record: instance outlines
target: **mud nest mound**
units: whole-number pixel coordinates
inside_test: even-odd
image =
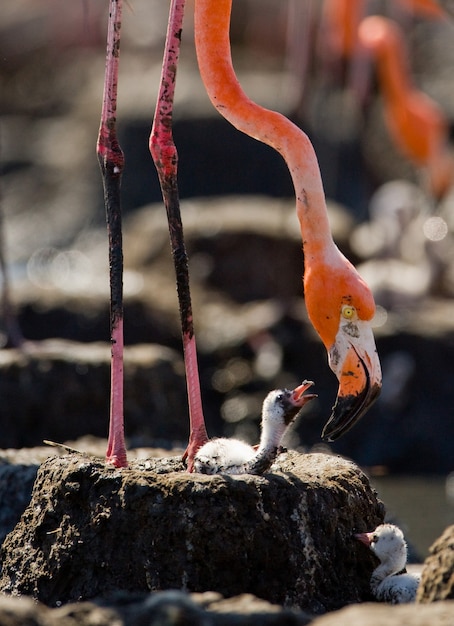
[[[330,455],[289,452],[280,456],[269,474],[260,477],[249,475],[233,476],[188,474],[179,458],[133,461],[129,468],[121,470],[106,466],[101,460],[80,454],[48,459],[39,469],[30,503],[16,527],[6,538],[2,548],[2,573],[0,589],[6,593],[29,595],[51,606],[92,598],[116,591],[151,591],[174,589],[203,592],[216,591],[227,597],[248,592],[274,603],[299,607],[317,613],[369,598],[369,577],[374,565],[372,556],[359,549],[352,537],[353,532],[372,528],[383,521],[384,511],[365,475],[354,463]]]

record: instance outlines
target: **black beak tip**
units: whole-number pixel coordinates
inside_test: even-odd
[[[333,442],[349,430],[363,414],[362,408],[363,404],[361,396],[351,396],[338,397],[332,411],[332,413],[322,432],[321,437],[323,441]]]
[[[375,385],[372,387],[366,387],[360,395],[350,395],[342,397],[338,396],[330,417],[323,429],[321,436],[322,441],[333,442],[350,430],[369,409],[379,396],[381,386]]]

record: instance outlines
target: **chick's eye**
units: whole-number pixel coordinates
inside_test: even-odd
[[[342,306],[342,315],[344,319],[350,320],[354,318],[356,313],[356,311],[355,307],[347,305]]]
[[[372,543],[376,543],[378,541],[378,537],[377,535],[373,535],[372,539]]]
[[[277,396],[277,401],[282,401],[284,397],[285,396],[281,393],[280,392]]]

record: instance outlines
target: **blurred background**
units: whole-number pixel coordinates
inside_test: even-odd
[[[233,129],[211,106],[199,77],[193,41],[193,0],[187,0],[174,113],[174,136],[179,154],[179,190],[189,261],[204,410],[209,434],[234,436],[257,442],[261,404],[269,389],[313,379],[319,398],[307,406],[286,445],[306,450],[330,451],[350,457],[366,469],[390,513],[396,515],[421,557],[454,517],[454,165],[452,138],[454,114],[454,22],[449,1],[242,0],[233,3],[231,35],[233,62],[244,90],[257,103],[285,114],[308,134],[319,158],[334,239],[372,287],[377,305],[375,335],[383,369],[383,393],[355,429],[327,448],[319,436],[336,397],[337,381],[329,369],[325,350],[306,318],[302,288],[303,259],[292,185],[285,163],[276,152]],[[0,359],[0,449],[40,445],[43,438],[61,441],[89,435],[106,437],[109,408],[109,289],[107,238],[101,179],[95,148],[102,102],[108,0],[16,0],[3,6],[0,15],[0,181],[3,306]],[[147,148],[158,88],[169,3],[161,0],[128,0],[123,9],[117,130],[126,161],[122,187],[125,267],[125,420],[129,446],[185,447],[188,425],[178,308],[165,214],[155,168]],[[385,20],[364,22],[372,14]]]

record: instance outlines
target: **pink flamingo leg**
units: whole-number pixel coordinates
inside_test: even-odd
[[[197,451],[202,445],[208,441],[202,406],[197,361],[196,343],[194,334],[189,332],[183,332],[183,345],[189,403],[190,431],[188,446],[183,456],[184,461],[187,457],[188,469],[192,473],[194,457]]]
[[[116,323],[112,328],[112,347],[111,352],[112,356],[111,377],[111,391],[110,418],[108,444],[106,455],[107,462],[111,463],[117,467],[128,467],[127,459],[124,432],[123,381],[123,319],[119,318]]]
[[[121,176],[124,166],[124,157],[116,135],[116,113],[122,0],[110,0],[109,11],[105,77],[101,120],[97,143],[97,154],[103,178],[104,195],[109,244],[110,286],[110,323],[112,350],[111,355],[111,376],[110,421],[106,461],[117,467],[128,467],[124,434],[123,381],[123,285],[122,281],[123,265],[120,195]]]
[[[172,133],[172,115],[176,77],[179,55],[185,0],[172,0],[170,10],[159,92],[149,143],[149,148],[158,173],[165,206],[167,213],[172,253],[175,267],[180,313],[189,407],[190,427],[189,443],[182,459],[187,459],[188,469],[192,473],[194,456],[199,447],[208,440],[203,413],[199,380],[195,337],[194,333],[189,281],[188,261],[184,242],[177,183],[177,174],[178,156]]]

